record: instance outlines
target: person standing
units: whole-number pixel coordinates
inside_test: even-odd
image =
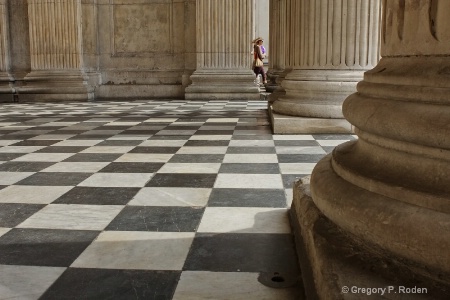
[[[263,44],[263,38],[259,37],[254,40],[253,39],[254,46],[253,53],[254,57],[253,64],[253,70],[256,76],[261,75],[263,82],[263,84],[267,84],[267,80],[265,71],[263,66],[262,63],[258,64],[258,58],[261,62],[264,60],[265,56],[265,49],[262,44]]]

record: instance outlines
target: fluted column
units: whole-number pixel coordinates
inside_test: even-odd
[[[0,0],[0,101],[11,100],[11,94],[13,90],[9,83],[13,80],[9,72],[10,68],[10,48],[8,12],[7,1],[5,0]]]
[[[31,72],[24,79],[29,83],[20,90],[28,95],[22,95],[31,100],[87,100],[93,97],[92,91],[87,85],[85,76],[83,71],[82,36],[81,7],[81,0],[28,0],[28,9],[31,63]]]
[[[362,255],[366,257],[363,264],[372,274],[377,272],[395,283],[392,278],[400,279],[403,286],[407,284],[428,287],[428,299],[448,299],[450,295],[450,81],[450,2],[427,0],[384,0],[383,29],[381,51],[382,58],[375,68],[365,74],[364,79],[358,85],[358,91],[347,98],[343,106],[344,115],[355,128],[358,140],[341,144],[329,155],[318,163],[311,176],[311,194],[313,202],[307,211],[312,212],[315,206],[320,214],[354,242],[343,241],[348,252],[356,243],[364,249],[354,257]],[[302,233],[306,238],[309,258],[318,261],[318,239],[312,235],[315,230],[311,220],[306,221],[306,202],[298,195],[294,202],[298,222],[303,229]],[[315,264],[316,283],[321,282],[330,291],[333,287],[327,281],[324,269]],[[384,268],[370,268],[378,262],[383,262]]]
[[[191,77],[192,83],[186,90],[185,99],[259,99],[259,89],[254,81],[255,77],[251,69],[252,60],[251,51],[252,31],[254,19],[254,0],[229,0],[225,1],[209,0],[197,0],[196,4],[197,22],[197,68]]]
[[[293,70],[286,76],[281,85],[286,91],[286,95],[280,97],[272,104],[273,122],[273,128],[276,133],[312,133],[351,132],[351,126],[344,119],[342,113],[342,101],[350,94],[355,91],[357,82],[362,79],[364,71],[371,69],[376,65],[379,57],[379,36],[380,0],[368,0],[364,1],[354,0],[339,1],[329,0],[299,0],[290,2],[290,12],[296,16],[290,20],[290,35],[289,48]]]
[[[283,25],[285,25],[285,19],[281,19],[281,14],[282,4],[286,4],[286,0],[270,0],[269,5],[269,28],[270,32],[269,41],[270,56],[268,68],[267,73],[268,82],[265,86],[267,92],[272,92],[279,86],[277,83],[277,79],[284,69],[284,55],[285,36],[286,32]]]

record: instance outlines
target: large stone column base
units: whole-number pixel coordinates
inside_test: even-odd
[[[197,71],[191,76],[192,84],[185,89],[185,99],[190,100],[260,100],[260,91],[255,82],[255,77],[249,69],[247,73],[240,70],[231,71],[223,70],[211,70],[205,71]]]
[[[69,70],[71,71],[53,71],[49,72],[43,71],[34,71],[28,74],[24,79],[24,84],[16,88],[16,91],[18,95],[18,101],[22,102],[33,101],[39,102],[52,101],[89,101],[94,99],[94,87],[89,84],[87,76],[80,71],[74,70],[76,71]]]
[[[344,232],[323,215],[314,204],[310,194],[309,177],[305,177],[295,183],[294,190],[294,198],[290,212],[291,224],[293,226],[300,266],[302,273],[307,299],[331,299],[335,300],[346,299],[390,299],[394,300],[445,299],[450,299],[450,286],[444,286],[415,273],[405,265],[400,265],[400,261],[372,245],[365,244]],[[373,288],[379,288],[376,292]]]
[[[273,110],[272,105],[269,108],[269,113],[271,121],[273,133],[278,134],[320,134],[343,133],[352,133],[352,127],[349,122],[342,118],[313,118],[293,116],[277,114]]]

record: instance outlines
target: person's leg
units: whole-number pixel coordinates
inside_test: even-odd
[[[263,67],[261,67],[261,71],[262,79],[264,84],[267,84],[267,79],[265,71]]]

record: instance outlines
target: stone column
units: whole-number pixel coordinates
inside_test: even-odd
[[[293,69],[281,83],[287,93],[272,104],[272,125],[275,133],[328,133],[351,132],[351,126],[344,118],[342,114],[342,104],[344,99],[356,90],[356,83],[362,79],[364,71],[371,69],[376,65],[379,57],[379,36],[380,0],[367,0],[363,1],[355,0],[338,1],[330,0],[301,0],[290,2],[290,10],[296,17],[291,19],[289,48],[293,61]]]
[[[316,288],[321,299],[339,299],[343,297],[339,286],[347,285],[348,275],[342,270],[349,269],[351,263],[362,278],[369,278],[364,285],[369,286],[376,282],[383,284],[377,277],[383,278],[388,285],[415,286],[427,289],[427,299],[448,299],[450,295],[450,74],[450,1],[416,0],[384,1],[382,45],[381,49],[382,59],[375,68],[365,74],[364,79],[358,85],[358,92],[347,98],[343,106],[344,115],[355,128],[358,140],[341,144],[329,155],[318,163],[311,176],[311,199],[304,184],[295,190],[294,205],[295,223],[300,226],[306,251],[300,255],[306,256],[310,263]],[[326,251],[331,249],[334,253],[332,258]]]
[[[83,71],[82,34],[81,9],[81,0],[28,0],[29,34],[30,40],[31,71],[25,78],[27,85],[21,88],[19,93],[26,93],[19,96],[21,100],[34,100],[38,101],[53,100],[86,100],[93,99],[93,91],[87,84],[87,79]]]
[[[260,100],[259,87],[255,83],[255,76],[251,68],[252,61],[251,50],[252,33],[254,18],[254,0],[229,0],[225,1],[209,0],[197,0],[196,4],[197,8],[197,68],[191,77],[192,83],[185,91],[185,98],[189,99]]]
[[[13,87],[12,89],[11,83],[13,79],[10,73],[10,53],[9,22],[7,0],[0,0],[0,102],[5,101],[11,101],[12,99]]]
[[[289,52],[290,32],[289,24],[291,23],[291,13],[290,8],[292,0],[271,0],[270,32],[273,32],[270,36],[270,48],[274,49],[269,53],[270,57],[269,62],[268,79],[271,81],[266,86],[266,90],[273,93],[269,97],[269,106],[280,97],[285,95],[285,90],[281,85],[281,83],[292,68]]]

